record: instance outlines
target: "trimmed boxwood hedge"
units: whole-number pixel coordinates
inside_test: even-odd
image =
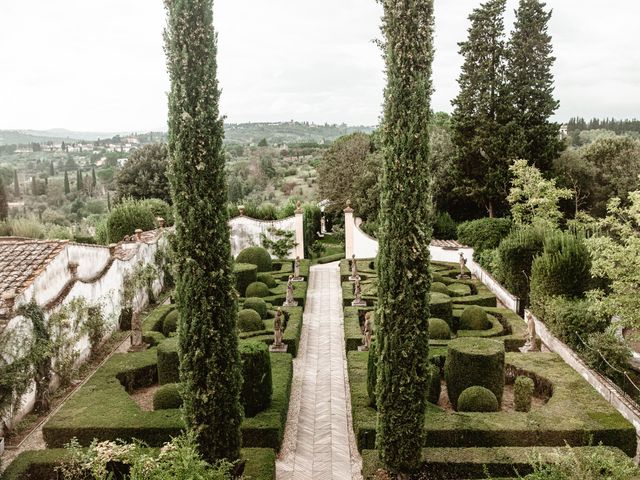
[[[464,330],[476,330],[480,331],[488,329],[490,325],[487,314],[481,307],[474,305],[465,308],[460,318],[459,325],[459,329]]]
[[[154,410],[161,410],[176,409],[182,407],[183,401],[179,389],[179,384],[175,383],[162,385],[155,393],[153,399],[153,406]]]
[[[488,339],[476,338],[459,338],[449,342],[445,370],[445,377],[450,403],[457,409],[458,398],[465,389],[474,386],[482,386],[492,391],[501,405],[505,382],[505,348],[502,342]]]
[[[262,272],[257,274],[257,278],[253,281],[256,281],[261,282],[265,284],[270,288],[274,288],[277,286],[277,282],[271,273]]]
[[[150,386],[157,383],[157,369],[156,348],[137,353],[115,354],[47,421],[43,428],[44,440],[49,448],[63,447],[75,436],[82,445],[89,445],[95,437],[100,441],[121,439],[127,442],[137,438],[152,447],[159,447],[181,432],[184,426],[181,410],[143,411],[128,393],[136,389]],[[241,426],[243,446],[279,449],[281,445],[288,408],[293,369],[291,354],[271,354],[273,389],[271,407],[251,418],[244,419]]]
[[[267,304],[262,298],[254,297],[249,297],[244,301],[243,308],[246,309],[251,309],[255,311],[260,315],[261,319],[266,319],[268,316],[268,309]]]
[[[243,332],[264,331],[265,327],[264,321],[261,318],[259,313],[252,309],[243,309],[238,313],[238,317],[237,322],[239,331]]]
[[[434,281],[431,285],[430,289],[432,293],[433,292],[441,293],[448,296],[449,295],[449,291],[447,287],[444,283]]]
[[[451,321],[452,315],[452,299],[447,295],[441,293],[433,292],[430,295],[429,308],[431,317],[443,319],[448,323]],[[451,323],[449,327],[452,327]]]
[[[248,298],[255,297],[260,298],[269,297],[271,294],[270,290],[267,285],[261,282],[253,282],[246,287],[245,293],[245,297]]]
[[[162,333],[164,320],[168,314],[175,310],[176,306],[172,304],[168,305],[162,305],[157,307],[143,319],[142,325],[142,329],[143,333],[153,331]]]
[[[466,389],[462,392],[457,400],[457,407],[459,412],[497,412],[501,408],[494,393],[490,390],[481,386],[473,386]]]
[[[178,342],[177,336],[163,341],[157,348],[157,361],[158,381],[160,385],[174,383],[180,382],[179,371]]]
[[[514,402],[515,410],[521,412],[528,412],[531,410],[532,402],[532,398],[535,386],[533,380],[526,376],[519,376],[515,378],[514,387]]]
[[[428,401],[433,404],[438,404],[441,392],[441,373],[439,367],[430,362],[427,372],[429,376]]]
[[[235,263],[234,268],[235,282],[236,288],[240,295],[244,295],[248,286],[253,283],[257,281],[257,269],[256,265],[249,263]]]
[[[271,256],[267,250],[261,247],[253,246],[245,249],[240,252],[236,259],[236,263],[244,263],[256,265],[258,272],[272,272],[272,260]]]
[[[367,391],[370,401],[370,405],[375,407],[376,403],[376,395],[377,373],[377,345],[374,338],[371,343],[370,348],[368,353],[367,372]]]
[[[286,321],[286,327],[284,332],[283,341],[288,347],[287,353],[296,356],[298,351],[302,327],[303,315],[303,311],[302,307],[282,307]],[[247,340],[260,341],[268,345],[272,344],[274,339],[273,328],[273,320],[270,319],[265,322],[265,330],[261,332],[246,332],[239,335],[242,340]]]
[[[264,410],[270,405],[273,392],[271,363],[268,347],[263,343],[254,341],[250,342],[241,342],[239,346],[239,351],[242,363],[243,385],[241,393],[241,399],[246,417],[253,417],[259,412]]]
[[[177,331],[179,319],[179,313],[177,309],[170,312],[164,319],[163,324],[162,332],[165,337],[169,337],[173,333]]]
[[[437,318],[429,318],[429,338],[436,340],[447,340],[451,339],[451,331],[448,323],[441,319]]]

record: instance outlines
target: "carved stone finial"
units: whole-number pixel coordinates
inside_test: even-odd
[[[115,251],[117,247],[117,244],[115,243],[111,243],[113,244],[109,244],[108,249],[109,249],[109,253],[110,257],[114,257],[115,255]]]
[[[142,236],[143,230],[141,229],[136,229],[135,231],[135,235],[136,241],[141,242],[142,240]]]
[[[246,210],[244,205],[240,205],[237,207],[239,212],[240,216],[244,216]]]
[[[158,224],[160,229],[163,230],[166,222],[164,218],[160,217],[157,218],[157,222]]]
[[[346,207],[344,210],[345,213],[353,213],[354,211],[352,207],[352,203],[350,199],[348,199],[346,203]]]
[[[296,206],[295,214],[299,214],[303,213],[302,208],[302,206],[301,201],[297,201]]]
[[[1,297],[6,306],[7,310],[12,311],[15,304],[15,300],[17,296],[15,290],[11,290],[4,292]]]
[[[68,265],[68,269],[70,274],[73,278],[77,277],[77,271],[79,264],[76,262],[69,262]]]

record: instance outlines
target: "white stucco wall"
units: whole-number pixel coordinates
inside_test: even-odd
[[[244,216],[234,218],[229,221],[231,232],[230,238],[231,242],[232,254],[234,258],[244,249],[251,246],[262,246],[261,236],[264,234],[271,240],[278,240],[268,231],[271,229],[289,231],[296,234],[296,218],[295,216],[280,220],[272,221],[263,221]],[[295,248],[289,254],[288,258],[295,258]],[[297,237],[296,242],[300,243]]]
[[[353,254],[355,254],[357,259],[368,258],[374,258],[377,256],[379,248],[378,241],[360,229],[360,225],[363,223],[361,218],[356,218],[353,233]]]

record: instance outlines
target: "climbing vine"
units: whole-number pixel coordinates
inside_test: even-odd
[[[296,247],[297,243],[295,240],[295,233],[291,231],[288,231],[272,227],[267,230],[276,240],[273,240],[263,233],[261,235],[262,246],[280,259],[284,259],[288,256],[292,249]]]

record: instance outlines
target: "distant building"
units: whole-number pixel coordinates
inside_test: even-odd
[[[568,137],[568,124],[562,124],[560,128],[560,135],[563,139],[564,138]]]

